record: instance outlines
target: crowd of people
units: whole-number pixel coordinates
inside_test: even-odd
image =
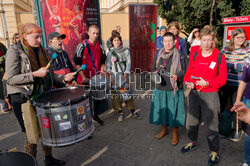
[[[250,51],[247,45],[246,34],[242,28],[238,28],[233,31],[228,46],[219,51],[216,47],[218,42],[215,29],[211,26],[206,26],[201,29],[195,28],[190,34],[187,41],[191,44],[189,57],[186,40],[180,37],[181,28],[177,21],[172,21],[166,26],[160,27],[160,35],[157,39],[157,53],[154,57],[152,68],[152,72],[160,76],[162,81],[156,83],[151,102],[149,117],[149,123],[161,126],[160,132],[154,137],[159,140],[168,134],[168,128],[172,128],[172,138],[171,143],[174,147],[179,141],[178,127],[186,126],[187,131],[188,143],[181,148],[182,154],[195,150],[198,146],[198,131],[199,125],[203,120],[210,152],[208,165],[216,165],[219,161],[219,116],[228,109],[242,122],[240,127],[245,133],[244,147],[245,151],[244,158],[246,164],[250,165],[250,126],[250,86],[249,82],[250,78]],[[7,49],[1,43],[0,48],[0,75],[3,80],[1,85],[1,100],[7,104],[7,108],[1,108],[6,113],[12,108],[24,134],[25,130],[21,107],[28,99],[36,100],[41,94],[54,88],[64,87],[70,83],[74,85],[89,85],[90,79],[99,74],[110,79],[111,95],[121,95],[121,84],[128,86],[130,94],[134,93],[129,77],[131,69],[130,49],[124,46],[120,32],[120,27],[112,31],[111,36],[107,43],[107,54],[102,46],[98,41],[100,28],[96,25],[89,26],[87,39],[78,44],[74,54],[72,63],[67,53],[63,49],[63,41],[67,36],[54,31],[47,36],[49,45],[46,49],[41,45],[42,29],[34,23],[28,23],[22,26],[21,31],[13,36],[13,44]],[[135,99],[131,98],[127,99],[112,98],[113,109],[118,112],[118,121],[124,121],[122,103],[125,102],[127,109],[135,119],[142,119],[140,113],[135,111]],[[90,96],[93,119],[101,125],[105,125],[98,115],[107,108],[108,99],[96,99]],[[41,144],[45,155],[45,165],[64,165],[65,161],[56,159],[52,155],[52,148]],[[37,145],[29,143],[26,133],[24,151],[36,157]],[[57,56],[48,70],[46,66],[56,52]],[[86,70],[80,71],[78,75],[73,74],[84,64],[88,66]],[[234,138],[233,129],[231,129],[232,139],[238,141],[240,137]]]

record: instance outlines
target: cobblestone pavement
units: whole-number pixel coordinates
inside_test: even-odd
[[[111,108],[100,116],[104,121],[105,123],[104,127],[94,122],[96,128],[93,134],[93,138],[89,140],[85,140],[77,144],[65,147],[57,148],[53,148],[53,155],[57,158],[65,160],[67,162],[67,166],[120,166],[206,166],[208,158],[210,152],[207,143],[204,130],[202,126],[200,127],[198,149],[194,151],[184,155],[180,153],[181,147],[187,143],[187,137],[185,127],[180,128],[179,133],[180,142],[177,146],[170,145],[172,132],[169,129],[169,134],[160,140],[156,140],[155,136],[160,130],[160,126],[157,126],[149,124],[149,119],[150,99],[139,99],[135,101],[137,110],[143,115],[143,120],[136,120],[129,116],[129,112],[125,110],[125,118],[123,122],[117,122],[117,112],[113,111]],[[16,147],[19,151],[23,151],[24,134],[20,132],[20,128],[14,116],[13,112],[8,114],[0,113],[0,149],[3,150],[10,149]],[[220,138],[220,166],[238,166],[243,160],[243,139],[239,142],[233,142],[227,139]],[[44,165],[43,161],[44,157],[41,148],[40,143],[38,147],[37,161],[40,166]]]

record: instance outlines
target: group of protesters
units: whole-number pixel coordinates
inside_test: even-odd
[[[243,119],[244,115],[248,115],[248,110],[241,102],[243,95],[245,104],[250,108],[250,93],[248,84],[249,80],[248,76],[250,59],[249,54],[249,47],[247,47],[246,34],[244,30],[240,28],[234,29],[228,46],[221,51],[216,48],[218,42],[215,29],[211,26],[206,26],[202,29],[195,28],[190,34],[188,41],[191,45],[189,57],[186,41],[180,37],[181,29],[178,21],[172,21],[167,26],[160,27],[160,35],[157,39],[157,53],[154,57],[152,68],[152,73],[158,74],[161,78],[161,82],[157,83],[153,93],[154,97],[151,102],[149,122],[152,124],[161,125],[161,131],[155,136],[158,140],[168,134],[168,128],[172,128],[172,136],[171,145],[177,145],[179,141],[178,127],[185,126],[187,130],[188,142],[181,150],[183,154],[191,151],[197,149],[198,129],[201,122],[203,120],[207,136],[208,145],[211,151],[208,162],[209,165],[216,165],[219,161],[219,135],[218,124],[219,115],[227,108],[232,109],[232,112],[237,112],[237,117],[242,120],[248,122],[250,121]],[[31,23],[23,25],[19,34],[16,34],[16,41],[7,51],[0,53],[5,54],[5,74],[4,78],[6,81],[7,93],[12,107],[23,132],[25,133],[25,128],[22,114],[21,105],[27,101],[27,96],[35,100],[43,92],[48,91],[54,87],[58,88],[65,87],[68,82],[85,85],[89,83],[90,79],[98,73],[103,73],[111,80],[111,84],[115,87],[116,76],[121,74],[121,81],[128,80],[131,68],[131,60],[129,48],[123,46],[123,42],[119,30],[113,30],[107,45],[108,53],[106,54],[104,49],[98,41],[99,33],[99,27],[95,25],[88,26],[88,39],[78,44],[73,57],[74,67],[68,55],[63,49],[63,40],[67,36],[54,31],[48,35],[49,46],[45,49],[41,44],[42,30],[38,25]],[[101,125],[105,124],[97,114],[101,110],[106,109],[107,99],[99,100],[92,99],[93,108],[92,113],[93,119]],[[56,159],[52,155],[52,148],[41,144],[45,155],[45,165],[64,165],[65,161]],[[246,164],[250,164],[250,152],[248,152],[250,145],[250,129],[247,123],[241,122],[241,128],[245,133],[245,160]],[[118,98],[112,98],[112,104],[114,109],[118,114],[118,121],[123,121],[122,101]],[[131,112],[131,116],[137,119],[142,119],[141,115],[135,111],[135,100],[131,98],[125,101],[127,110]],[[36,157],[37,149],[37,145],[29,143],[25,134],[25,147],[24,151]],[[46,69],[46,66],[55,53],[59,55],[52,63],[51,69]],[[86,70],[80,71],[76,77],[74,72],[84,64],[88,65]],[[118,92],[113,90],[111,93],[116,96]]]
[[[187,133],[189,143],[182,147],[181,152],[186,153],[196,149],[197,145],[198,131],[199,125],[203,120],[210,152],[208,163],[210,165],[216,165],[219,160],[219,132],[218,125],[220,118],[217,116],[223,116],[227,109],[231,109],[232,113],[236,111],[237,116],[231,119],[237,118],[249,123],[244,116],[248,115],[248,110],[241,101],[244,93],[244,103],[249,107],[248,77],[249,59],[250,51],[247,45],[246,34],[243,28],[234,29],[228,46],[219,51],[216,47],[218,43],[216,36],[217,35],[214,27],[208,25],[201,29],[195,28],[190,34],[187,41],[191,44],[189,60],[189,65],[185,62],[187,54],[186,41],[179,37],[180,28],[177,21],[169,23],[168,27],[164,26],[160,27],[160,35],[157,39],[157,44],[158,54],[155,56],[153,64],[153,71],[165,70],[163,71],[168,74],[163,74],[161,84],[157,85],[153,93],[157,97],[152,100],[150,114],[150,123],[154,124],[161,125],[161,130],[155,137],[160,140],[164,135],[168,134],[167,126],[172,128],[172,139],[171,144],[175,146],[178,142],[178,127],[186,125]],[[244,148],[244,155],[245,165],[250,165],[249,138],[249,124],[241,122],[240,129],[232,134],[232,140],[236,141],[240,140],[242,133],[241,129],[245,131]],[[186,113],[184,110],[184,98],[183,85],[186,85],[185,96],[189,98],[187,103],[188,107]]]

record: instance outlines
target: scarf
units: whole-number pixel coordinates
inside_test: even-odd
[[[25,40],[24,39],[21,43],[21,45],[24,51],[27,55],[30,61],[32,71],[35,71],[41,68],[42,67],[46,67],[47,63],[49,62],[49,58],[44,49],[41,45],[39,48],[38,55],[35,54],[35,53],[29,45],[27,41]],[[33,100],[36,100],[41,94],[47,90],[51,89],[52,85],[52,80],[51,75],[49,72],[44,78],[40,78],[40,77],[35,78],[35,82],[34,89],[32,95]],[[39,58],[39,59],[37,58],[38,56]]]
[[[121,46],[118,48],[114,48],[113,46],[110,50],[113,56],[117,58],[117,62],[121,64],[126,68],[126,62],[121,61],[121,57],[118,55],[121,54],[127,50],[128,48]]]
[[[173,55],[172,62],[170,70],[170,76],[175,75],[183,69],[181,67],[180,56],[177,49],[175,48],[169,53],[167,55],[164,48],[162,48],[159,53],[156,61],[156,67],[159,68],[160,68],[160,66],[159,62],[161,58],[163,58],[165,62],[164,63],[165,67],[168,62],[169,58]],[[178,88],[176,81],[173,81],[171,78],[170,80],[172,88],[173,86],[174,91],[174,95],[175,95],[175,91],[179,89]]]

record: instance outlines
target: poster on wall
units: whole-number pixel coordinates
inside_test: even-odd
[[[138,4],[134,5],[129,5],[129,30],[131,58],[132,66],[132,70],[136,72],[148,71],[152,71],[151,70],[153,59],[157,51],[156,46],[157,24],[157,6],[152,4],[153,5],[143,5]]]
[[[98,20],[99,15],[98,0],[73,0],[75,1],[69,0],[40,0],[40,7],[41,13],[42,17],[40,17],[42,20],[46,38],[47,39],[48,34],[52,32],[56,32],[67,35],[63,42],[63,49],[67,52],[71,59],[73,55],[78,44],[84,40],[88,38],[87,31],[88,26],[94,24],[99,25],[99,18]],[[47,43],[48,45],[48,40]]]

